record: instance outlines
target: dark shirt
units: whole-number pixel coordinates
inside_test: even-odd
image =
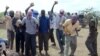
[[[23,33],[24,33],[26,28],[25,29],[25,25],[20,25],[18,28],[16,25],[17,19],[15,17],[12,21],[12,23],[16,33],[20,33],[18,32]]]
[[[89,29],[90,33],[95,33],[97,31],[97,27],[95,27],[95,23],[96,24],[94,21],[90,21],[89,24]]]
[[[48,17],[44,16],[40,16],[42,17],[39,17],[39,32],[42,33],[48,33],[49,31],[49,23],[50,25]]]

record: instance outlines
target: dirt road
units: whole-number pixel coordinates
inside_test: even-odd
[[[88,29],[82,29],[79,33],[79,37],[77,37],[77,49],[75,53],[75,56],[88,56],[88,51],[85,45],[85,42],[87,38],[88,34]],[[58,46],[54,47],[51,46],[51,42],[49,40],[49,52],[50,56],[59,56],[61,55],[57,53],[60,51],[59,48],[57,40],[56,41],[57,45]],[[6,30],[0,30],[0,37],[6,37]],[[100,34],[98,36],[98,52],[99,56],[100,56]],[[100,27],[98,31],[100,33]],[[56,35],[55,38],[56,40]]]

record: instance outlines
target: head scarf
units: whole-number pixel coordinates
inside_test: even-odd
[[[32,11],[28,11],[27,16],[27,18],[31,19],[32,15]]]
[[[33,16],[33,17],[37,18],[38,14],[39,15],[38,11],[31,9]]]
[[[62,10],[64,9],[60,10],[59,15],[60,13],[60,17],[64,15],[64,10]]]
[[[9,10],[9,15],[12,19],[14,16],[14,11],[12,10],[10,12]]]
[[[77,21],[77,17],[76,16],[72,16],[72,25],[74,25]]]

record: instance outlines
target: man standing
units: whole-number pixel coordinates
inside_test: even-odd
[[[75,56],[74,55],[75,51],[76,51],[77,45],[77,35],[76,30],[79,31],[80,29],[79,21],[75,18],[77,17],[72,17],[72,19],[67,19],[62,26],[64,27],[65,41],[65,51],[64,56],[69,56],[68,54],[69,50],[69,47],[71,47],[71,52],[70,56]]]
[[[93,18],[93,15],[90,19],[89,26],[89,35],[86,41],[86,45],[89,51],[91,56],[98,56],[97,49],[97,38],[98,34],[97,29],[97,23],[96,18]]]
[[[39,51],[41,55],[42,53],[43,47],[44,47],[46,55],[47,56],[48,56],[48,39],[49,35],[48,37],[49,27],[49,20],[47,16],[46,18],[45,11],[46,10],[42,10],[41,12],[41,16],[39,18]]]
[[[23,55],[24,51],[24,45],[25,33],[25,25],[21,26],[20,24],[22,23],[22,18],[23,18],[21,14],[23,14],[19,11],[18,10],[15,14],[15,16],[12,22],[16,33],[16,37],[15,35],[16,39],[15,38],[16,42],[16,52],[20,54],[20,48],[21,50],[21,55]]]
[[[51,39],[52,44],[53,42],[52,46],[56,46],[56,45],[53,32],[55,27],[54,24],[55,26],[55,19],[54,10],[53,12],[54,6],[59,2],[55,1],[52,7],[51,11],[48,12],[50,24],[50,28],[49,35],[49,39]]]
[[[56,21],[56,34],[59,46],[60,46],[60,52],[58,53],[62,54],[64,50],[64,46],[63,48],[64,44],[64,40],[63,29],[64,28],[60,25],[63,24],[66,18],[64,15],[64,10],[60,10],[60,13],[55,17],[57,18]]]
[[[37,11],[33,9],[31,9],[32,13],[32,17],[35,17],[38,21],[38,15],[39,15],[38,11]],[[28,12],[30,8],[34,6],[34,3],[31,3],[29,7],[28,5],[28,9],[27,7],[25,11],[26,13],[27,15],[27,11]],[[37,27],[37,32],[36,36],[38,36],[38,24]],[[38,47],[38,45],[35,46]],[[36,39],[37,39],[37,38],[36,37]]]
[[[12,11],[7,12],[7,10],[10,8],[7,6],[5,11],[4,14],[5,18],[4,23],[6,23],[7,35],[9,46],[9,47],[12,51],[13,47],[14,37],[14,29],[12,23],[12,22],[14,15],[14,11],[10,10]]]
[[[30,12],[27,12],[27,16],[23,18],[22,22],[23,26],[25,24],[26,29],[25,40],[25,56],[30,56],[31,56],[31,55],[28,55],[31,53],[29,51],[31,50],[32,53],[32,56],[35,56],[36,56],[36,26],[38,23],[36,19],[37,18],[32,17],[32,11],[28,11]]]

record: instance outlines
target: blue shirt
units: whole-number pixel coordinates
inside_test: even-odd
[[[45,16],[41,16],[40,18],[39,16],[39,32],[42,33],[48,33],[49,31],[49,18]]]

